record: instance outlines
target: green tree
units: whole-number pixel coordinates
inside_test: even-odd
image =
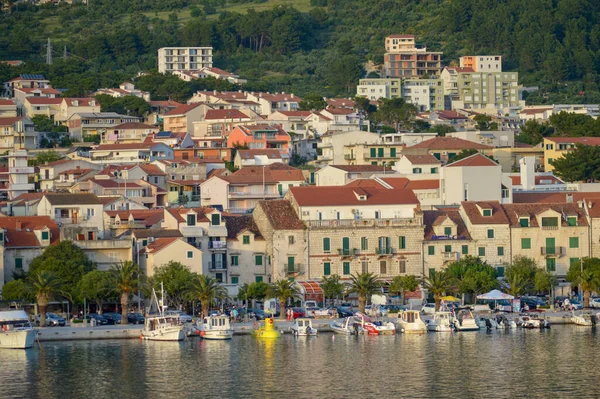
[[[478,153],[479,151],[475,149],[462,149],[453,159],[452,157],[452,162],[455,162],[473,155]]]
[[[482,260],[478,257],[468,255],[455,262],[454,262],[447,267],[446,271],[452,278],[451,284],[456,288],[459,293],[472,295],[472,299],[476,301],[477,295],[489,291],[498,287],[498,282],[495,269]]]
[[[407,275],[405,276],[396,276],[393,278],[388,290],[391,293],[399,294],[401,297],[401,304],[404,305],[405,301],[405,291],[414,292],[418,287],[420,283],[419,279],[413,275]]]
[[[451,288],[452,284],[452,277],[448,272],[442,271],[430,270],[429,276],[423,278],[422,285],[423,283],[423,288],[433,295],[435,303],[435,311],[439,311],[441,299]]]
[[[554,128],[550,126],[548,122],[539,122],[536,120],[529,120],[521,127],[520,132],[515,139],[520,143],[532,145],[536,145],[542,142],[544,137],[551,136],[554,132]]]
[[[444,136],[448,133],[454,132],[457,130],[453,127],[455,126],[441,124],[439,125],[435,125],[429,128],[428,132],[436,133],[440,136]]]
[[[517,286],[510,293],[515,296],[512,292],[528,293],[535,290],[535,281],[536,275],[539,269],[534,259],[523,256],[515,256],[512,263],[505,269],[505,280],[510,285],[513,281]]]
[[[373,115],[374,119],[379,122],[393,126],[397,130],[411,123],[416,115],[416,108],[413,104],[407,103],[403,98],[385,99],[383,98],[379,100],[379,106],[377,111]]]
[[[142,98],[135,96],[114,97],[104,94],[96,95],[96,98],[101,105],[101,112],[114,112],[125,115],[129,115],[138,117],[142,117],[148,114],[151,109],[150,105]]]
[[[363,273],[356,273],[355,275],[351,275],[351,279],[350,292],[356,293],[358,297],[359,303],[359,310],[364,313],[366,304],[368,297],[376,293],[381,293],[381,284],[376,275],[368,272]]]
[[[483,114],[479,114],[474,117],[474,121],[476,122],[476,129],[481,131],[498,130],[498,126],[496,122],[491,122],[491,117],[487,115]]]
[[[57,276],[64,285],[64,291],[70,300],[78,296],[78,284],[85,274],[95,269],[95,264],[89,260],[85,252],[71,241],[65,240],[56,245],[52,245],[46,248],[42,254],[32,260],[29,266],[30,273],[36,273],[40,271],[46,271],[51,272]]]
[[[166,301],[169,307],[174,308],[181,309],[185,301],[188,297],[187,284],[192,279],[194,275],[187,266],[184,265],[179,262],[171,261],[166,264],[162,265],[154,270],[153,276],[148,279],[149,285],[157,291],[160,291],[162,283],[166,297]]]
[[[112,282],[113,282],[111,273],[108,271],[93,270],[83,276],[79,282],[79,297],[88,299],[97,305],[97,312],[101,315],[103,305],[105,302],[114,297],[114,288]]]
[[[262,282],[254,282],[249,284],[247,292],[248,294],[248,298],[254,302],[255,300],[262,301],[267,297],[267,293],[269,286],[267,283],[260,281]]]
[[[310,111],[313,110],[317,111],[325,109],[327,107],[327,103],[321,95],[313,93],[305,95],[303,100],[299,104],[300,110]]]
[[[334,300],[343,296],[344,291],[344,287],[340,280],[340,275],[334,274],[330,276],[323,276],[321,280],[321,287],[325,300],[329,299],[333,301]]]
[[[552,273],[542,269],[538,269],[536,272],[534,286],[536,291],[544,293],[550,293],[555,285],[556,287],[557,280],[556,276],[552,274]]]
[[[127,320],[128,308],[129,302],[133,294],[139,291],[142,286],[142,274],[137,264],[130,261],[124,261],[124,262],[113,265],[110,270],[113,287],[120,300],[121,308],[121,315],[123,321]]]
[[[187,291],[191,297],[201,302],[202,310],[204,316],[208,315],[211,307],[219,299],[223,299],[227,297],[227,291],[216,279],[209,276],[195,274],[191,280],[187,283]]]
[[[600,258],[583,258],[582,260],[571,264],[566,276],[566,280],[570,282],[574,286],[579,286],[583,294],[583,306],[588,307],[589,305],[589,300],[591,292],[600,290]]]
[[[286,304],[289,300],[293,301],[301,297],[300,292],[297,286],[290,280],[283,279],[277,281],[268,288],[267,295],[270,298],[277,298],[280,308],[280,319],[285,319],[285,312]]]
[[[577,144],[575,149],[566,153],[561,157],[553,160],[552,164],[554,168],[554,173],[563,180],[568,182],[589,181],[596,181],[600,179],[600,146],[590,146]]]
[[[63,293],[62,289],[65,283],[54,272],[47,270],[37,270],[30,273],[27,281],[31,293],[34,297],[39,308],[40,320],[40,326],[45,328],[46,318],[46,313],[48,305],[50,301]]]
[[[370,100],[368,98],[362,97],[358,97],[358,96],[353,99],[355,103],[355,108],[365,116],[369,116],[375,112],[376,112],[377,108],[375,105],[371,104]]]
[[[53,162],[62,159],[61,155],[55,151],[51,150],[46,151],[42,151],[38,153],[34,159],[29,160],[29,166],[38,166]]]
[[[60,133],[69,131],[67,127],[63,125],[55,125],[53,121],[48,116],[44,115],[36,115],[31,118],[31,120],[34,124],[35,131],[37,132]]]
[[[24,300],[29,298],[29,289],[26,280],[21,279],[10,281],[4,284],[2,288],[2,300],[9,301],[19,301]]]

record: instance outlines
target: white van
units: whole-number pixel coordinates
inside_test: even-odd
[[[308,300],[310,301],[305,301],[304,306],[305,309],[310,308],[314,308],[318,307],[317,303],[316,301]]]

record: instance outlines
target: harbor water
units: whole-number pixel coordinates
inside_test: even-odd
[[[46,342],[33,350],[0,350],[0,398],[338,398],[378,397],[411,398],[500,398],[597,397],[600,393],[595,385],[600,359],[600,329],[570,326],[556,326],[549,330],[524,330],[381,336],[344,336],[327,333],[314,337],[297,338],[287,335],[274,342],[261,342],[250,336],[236,336],[230,341],[203,341],[194,337],[180,343],[121,340]]]

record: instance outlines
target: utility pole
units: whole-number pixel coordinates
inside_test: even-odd
[[[63,59],[66,60],[67,60],[67,47],[65,44],[63,51]]]
[[[52,65],[52,47],[51,43],[50,38],[48,38],[47,49],[46,59],[46,63],[49,65]]]

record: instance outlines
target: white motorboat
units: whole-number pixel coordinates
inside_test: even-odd
[[[21,310],[12,310],[10,311],[0,311],[0,348],[9,349],[25,349],[30,348],[34,345],[35,337],[35,332],[25,311]]]
[[[536,316],[524,314],[519,316],[517,323],[520,327],[528,329],[532,329],[549,328],[549,322]]]
[[[577,315],[573,312],[571,319],[572,323],[578,326],[582,326],[591,327],[593,324],[591,319],[586,317],[582,314]]]
[[[457,308],[455,312],[455,316],[453,320],[453,326],[456,331],[476,331],[480,329],[479,325],[478,325],[474,316],[469,308],[465,307],[463,308]]]
[[[427,330],[434,332],[452,332],[453,328],[451,320],[451,312],[435,312],[432,319],[429,320],[427,324]]]
[[[210,316],[204,317],[202,324],[198,328],[199,334],[203,339],[212,340],[224,340],[231,339],[233,335],[234,331],[230,324],[229,317],[224,315]]]
[[[497,314],[496,319],[497,325],[498,323],[499,328],[510,329],[515,329],[517,328],[517,324],[514,320],[510,319],[507,318],[506,315],[502,314]]]
[[[423,321],[420,316],[420,312],[415,310],[408,310],[399,312],[397,320],[398,326],[399,331],[403,333],[423,333],[427,332],[427,325]]]
[[[298,336],[316,336],[318,332],[317,329],[312,327],[312,323],[311,319],[305,318],[299,318],[295,319],[290,328],[293,335]]]
[[[375,321],[360,312],[356,312],[355,316],[362,320],[363,329],[370,335],[386,335],[395,334],[396,330],[396,326],[390,322],[379,321]]]
[[[345,317],[347,318],[336,320],[331,322],[330,325],[331,330],[335,333],[350,335],[364,334],[363,323],[354,317]]]
[[[490,317],[478,317],[477,319],[476,317],[476,322],[480,328],[484,328],[489,330],[496,329],[500,328],[499,325],[495,319]]]
[[[146,315],[144,324],[144,328],[142,331],[142,338],[146,340],[157,341],[181,341],[185,338],[184,326],[178,314],[174,315],[165,315],[166,306],[164,306],[164,294],[161,293],[161,301],[159,301],[154,290],[153,291],[153,303],[155,303],[158,309],[158,314],[154,314]]]

